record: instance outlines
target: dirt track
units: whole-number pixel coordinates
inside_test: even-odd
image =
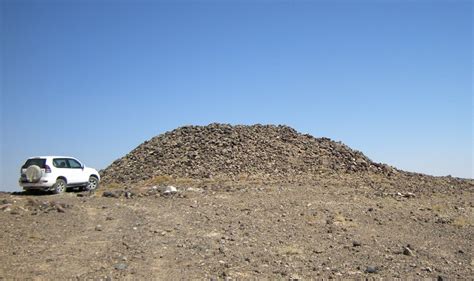
[[[75,278],[84,279],[192,279],[227,278],[238,279],[261,278],[306,279],[318,277],[343,277],[350,278],[379,277],[447,278],[468,279],[474,276],[473,245],[474,235],[474,200],[472,183],[454,192],[433,191],[414,194],[394,188],[389,192],[381,192],[360,182],[340,181],[323,181],[309,185],[276,185],[210,190],[180,188],[180,192],[172,196],[159,196],[107,198],[100,196],[100,192],[92,196],[78,197],[77,193],[33,196],[1,194],[0,220],[3,227],[0,233],[0,279],[24,279],[28,278],[57,279]]]

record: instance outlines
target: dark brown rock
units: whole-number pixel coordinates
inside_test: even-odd
[[[167,175],[178,177],[199,179],[221,177],[236,179],[250,177],[257,177],[278,180],[287,180],[305,176],[314,176],[323,173],[365,173],[369,172],[384,174],[394,173],[395,169],[387,165],[374,163],[360,152],[351,149],[340,142],[336,142],[326,138],[316,138],[312,136],[299,133],[288,126],[262,125],[245,126],[241,125],[233,126],[225,124],[211,124],[207,126],[185,126],[155,137],[143,143],[122,158],[115,161],[102,172],[104,183],[135,183],[158,176]]]

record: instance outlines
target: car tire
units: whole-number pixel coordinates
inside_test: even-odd
[[[66,181],[62,179],[57,179],[56,183],[53,186],[53,192],[56,194],[60,194],[65,192],[67,187]]]
[[[97,177],[95,176],[90,176],[89,179],[88,183],[84,189],[87,191],[92,191],[96,190],[99,186],[99,181]]]
[[[26,170],[25,174],[28,182],[33,183],[35,183],[39,181],[42,175],[42,172],[40,167],[36,165],[30,165]]]

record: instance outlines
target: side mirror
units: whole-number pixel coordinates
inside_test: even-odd
[[[81,164],[81,169],[84,170],[84,166],[85,168],[84,164]]]

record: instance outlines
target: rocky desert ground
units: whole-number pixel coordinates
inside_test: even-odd
[[[420,279],[425,278],[442,280],[471,279],[474,274],[474,180],[449,177],[435,177],[402,171],[388,165],[373,162],[362,154],[340,143],[301,134],[286,126],[234,126],[214,124],[204,127],[195,126],[183,127],[151,139],[105,169],[101,188],[93,193],[73,191],[57,195],[42,193],[0,193],[0,279],[99,280],[134,279],[176,280],[181,279],[232,280],[247,279],[349,279],[381,278]]]

